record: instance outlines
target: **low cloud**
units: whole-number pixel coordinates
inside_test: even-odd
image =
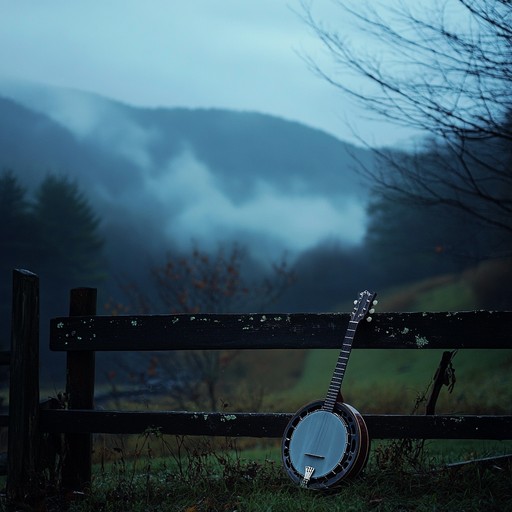
[[[222,239],[234,238],[242,234],[259,239],[268,239],[278,243],[279,248],[297,252],[314,246],[326,238],[336,238],[351,245],[359,242],[364,235],[365,217],[365,206],[355,198],[341,198],[336,203],[322,196],[291,193],[287,195],[277,191],[270,183],[260,182],[247,201],[234,203],[222,190],[211,171],[188,150],[169,163],[167,172],[147,180],[147,192],[158,200],[164,213],[167,209],[170,215],[165,215],[164,228],[169,239],[189,242],[192,238],[210,244]]]
[[[289,175],[283,187],[283,180],[238,175],[236,179],[247,186],[247,194],[228,195],[225,181],[202,161],[197,158],[191,145],[162,165],[155,164],[153,146],[166,134],[145,127],[132,117],[129,108],[98,97],[60,90],[57,95],[52,89],[38,88],[37,93],[30,88],[16,88],[16,95],[35,108],[39,109],[70,130],[80,140],[97,147],[106,155],[117,158],[115,165],[102,170],[88,169],[86,173],[75,172],[76,178],[86,189],[102,220],[108,238],[121,244],[122,236],[153,254],[175,247],[189,248],[192,240],[212,249],[220,242],[238,241],[246,245],[255,257],[268,259],[281,256],[284,251],[295,254],[315,246],[326,239],[337,240],[346,245],[354,245],[360,242],[365,234],[366,214],[364,201],[354,195],[333,191],[328,195],[309,191],[305,177]]]

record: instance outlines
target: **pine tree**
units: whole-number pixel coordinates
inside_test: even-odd
[[[33,209],[38,225],[37,239],[38,257],[38,266],[42,275],[51,281],[53,286],[59,289],[80,286],[90,286],[96,284],[102,277],[102,260],[101,253],[103,242],[98,233],[99,221],[85,197],[76,184],[67,178],[48,175],[37,190]]]

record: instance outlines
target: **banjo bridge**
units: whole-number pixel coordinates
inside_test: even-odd
[[[325,456],[311,453],[306,453],[303,455],[308,456],[314,458],[321,459],[325,459]]]

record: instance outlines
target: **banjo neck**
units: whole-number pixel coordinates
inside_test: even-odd
[[[347,365],[356,331],[360,322],[364,319],[372,321],[368,314],[375,312],[371,306],[376,304],[376,293],[365,290],[359,294],[359,298],[354,301],[354,308],[352,312],[335,368],[330,383],[322,409],[328,412],[333,412],[336,403],[340,392]]]
[[[355,320],[350,320],[349,323],[338,359],[334,370],[322,409],[332,413],[336,403],[340,392],[348,361],[351,351],[353,341],[358,324]]]

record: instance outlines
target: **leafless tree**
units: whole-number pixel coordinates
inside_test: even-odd
[[[247,252],[236,243],[230,246],[220,245],[216,251],[210,252],[194,246],[190,253],[182,254],[169,253],[161,264],[155,265],[150,272],[154,293],[148,293],[138,284],[126,281],[121,284],[127,302],[111,308],[124,313],[152,314],[205,313],[221,314],[247,311],[247,308],[255,308],[259,311],[273,303],[294,280],[294,275],[284,259],[272,265],[271,271],[262,277],[252,277]],[[203,351],[186,351],[152,355],[148,363],[144,362],[142,366],[144,379],[157,382],[167,395],[184,409],[192,406],[199,408],[206,406],[216,411],[220,404],[218,387],[222,372],[230,365],[237,354],[233,351]],[[122,365],[125,373],[139,376],[141,372],[135,372],[133,363],[125,361]]]
[[[357,103],[365,108],[370,116],[414,129],[423,135],[414,149],[400,152],[389,148],[373,148],[380,164],[372,168],[363,169],[381,194],[417,205],[444,205],[463,213],[469,220],[497,230],[510,241],[512,233],[512,3],[508,0],[429,0],[385,2],[333,1],[339,9],[340,17],[359,30],[356,35],[363,35],[368,45],[362,45],[340,33],[337,27],[318,18],[313,1],[302,0],[301,15],[322,42],[332,62],[321,65],[310,56],[305,56],[315,72]]]

